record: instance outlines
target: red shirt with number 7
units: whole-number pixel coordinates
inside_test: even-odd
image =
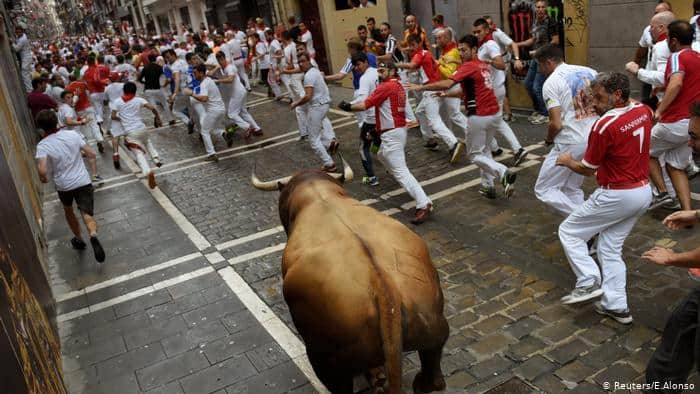
[[[582,163],[587,167],[597,170],[597,181],[600,186],[628,184],[648,179],[649,175],[649,151],[653,114],[650,108],[643,104],[636,102],[630,102],[627,106],[611,109],[595,122],[589,135],[588,144]]]

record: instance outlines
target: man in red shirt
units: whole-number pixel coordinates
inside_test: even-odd
[[[649,172],[649,152],[653,115],[649,107],[629,100],[630,87],[628,77],[620,72],[600,73],[591,85],[593,93],[593,106],[601,117],[594,123],[589,136],[587,149],[581,161],[573,159],[571,152],[562,153],[557,160],[557,165],[564,166],[579,174],[586,176],[595,175],[600,187],[580,206],[571,213],[559,227],[559,237],[568,260],[577,278],[576,285],[572,292],[561,299],[564,304],[578,303],[602,296],[601,301],[594,304],[596,312],[606,315],[623,324],[632,323],[632,317],[627,305],[626,288],[626,268],[622,256],[622,248],[625,240],[640,216],[645,213],[652,199],[651,190],[648,180]],[[588,252],[587,240],[598,234],[598,254],[600,269]]]
[[[97,123],[94,108],[93,108],[88,95],[89,91],[86,82],[76,80],[75,75],[71,74],[70,77],[71,82],[64,90],[68,92],[73,93],[74,97],[77,97],[77,101],[74,107],[79,118],[86,120],[86,124],[82,126],[81,131],[86,139],[92,137],[97,141],[97,147],[100,153],[104,152],[103,142],[104,140]]]
[[[352,104],[344,101],[339,104],[339,108],[346,111],[364,111],[370,108],[375,108],[376,132],[380,135],[381,141],[378,157],[396,180],[416,201],[416,211],[412,224],[422,224],[429,216],[433,206],[431,201],[415,178],[407,168],[404,149],[407,137],[405,110],[406,104],[406,94],[398,76],[396,64],[389,62],[378,63],[377,71],[380,83],[365,101]]]
[[[666,169],[683,210],[691,210],[691,201],[689,183],[685,168],[689,166],[692,160],[692,150],[687,144],[688,137],[687,132],[690,115],[689,108],[692,103],[700,99],[700,54],[691,49],[693,38],[693,29],[686,21],[676,21],[669,24],[667,43],[672,53],[667,63],[665,74],[666,85],[663,99],[658,105],[655,115],[657,122],[652,131],[650,155],[651,159],[650,178],[659,193],[654,202],[654,206],[672,201],[672,198],[668,195],[659,160],[662,157],[666,163]]]
[[[431,92],[425,92],[416,107],[415,114],[420,124],[421,133],[426,141],[425,147],[435,151],[438,144],[434,137],[434,133],[438,135],[445,143],[448,146],[451,158],[458,141],[450,129],[447,128],[440,115],[440,100]],[[422,48],[421,43],[421,36],[417,34],[408,35],[408,47],[411,54],[411,61],[408,63],[398,63],[395,65],[399,68],[408,70],[409,74],[414,74],[414,76],[409,76],[409,80],[414,83],[427,84],[439,81],[440,77],[437,64],[430,51]]]
[[[105,71],[105,66],[98,61],[96,56],[91,53],[88,57],[88,67],[83,77],[87,85],[90,92],[89,98],[95,113],[95,119],[100,129],[103,122],[103,111],[105,96],[104,92],[107,85],[110,83],[109,78],[109,67]]]
[[[478,39],[472,34],[461,37],[458,47],[463,63],[449,79],[423,85],[409,84],[409,90],[426,91],[440,91],[447,90],[459,82],[462,91],[445,92],[440,95],[444,97],[457,96],[461,95],[467,112],[470,145],[467,150],[469,159],[480,168],[482,185],[479,192],[486,197],[492,199],[496,198],[496,192],[494,186],[494,180],[497,176],[504,188],[504,195],[509,198],[514,191],[513,186],[517,175],[509,170],[506,166],[494,160],[487,143],[492,139],[495,131],[502,120],[499,105],[494,93],[489,66],[478,59]],[[434,94],[430,92],[425,92],[424,97],[428,94]]]

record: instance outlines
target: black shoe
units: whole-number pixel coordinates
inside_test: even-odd
[[[424,145],[425,148],[433,151],[437,150],[438,146],[438,142],[434,139],[429,139]]]
[[[672,203],[674,199],[666,192],[662,192],[655,196],[654,196],[651,204],[648,209],[648,210],[652,210],[664,205]]]
[[[484,186],[482,185],[478,191],[481,195],[489,199],[496,199],[497,197],[495,187],[491,186]]]
[[[102,142],[97,142],[97,146],[99,153],[104,153],[104,147]]]
[[[619,323],[627,325],[633,322],[632,314],[631,316],[629,309],[621,310],[609,310],[603,307],[600,302],[594,302],[594,310],[598,313],[610,317]]]
[[[121,169],[120,159],[118,154],[114,155],[113,156],[113,162],[114,168],[118,170]]]
[[[520,148],[516,154],[514,156],[513,167],[517,167],[525,159],[527,155],[527,151],[523,148]]]
[[[226,143],[229,148],[233,146],[234,141],[232,132],[225,131],[222,135],[222,136]]]
[[[93,236],[89,238],[93,249],[95,258],[97,262],[101,263],[105,261],[105,253],[97,237]]]
[[[78,239],[77,237],[73,237],[70,242],[73,248],[73,249],[80,250],[84,250],[86,247],[86,243],[80,239]]]
[[[188,130],[188,134],[192,134],[194,131],[194,124],[191,120],[187,125]]]
[[[510,198],[514,191],[514,183],[516,179],[517,174],[507,169],[501,181],[504,188],[504,194],[506,198]]]
[[[497,157],[503,154],[503,150],[500,148],[495,151],[492,151],[492,157]]]

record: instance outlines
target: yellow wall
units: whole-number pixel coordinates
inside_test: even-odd
[[[678,19],[688,20],[692,17],[693,13],[693,1],[689,0],[667,0],[671,5],[674,13]]]
[[[346,43],[348,39],[357,36],[357,26],[361,24],[366,24],[366,18],[373,16],[378,23],[388,19],[388,14],[386,5],[388,0],[381,0],[377,1],[378,5],[371,8],[336,11],[335,6],[335,1],[331,0],[318,0],[324,34],[324,39],[329,60],[331,72],[335,73],[341,69],[347,57],[347,50]],[[343,81],[343,86],[348,87],[352,87],[352,78],[346,77]]]

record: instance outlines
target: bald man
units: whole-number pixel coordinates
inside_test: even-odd
[[[636,51],[632,61],[638,65],[646,64],[649,68],[651,60],[651,54],[650,52],[654,45],[654,40],[651,34],[651,25],[645,27],[639,41],[639,46]],[[654,15],[661,13],[661,12],[672,11],[669,3],[665,2],[657,4],[654,11]],[[652,85],[645,82],[642,87],[642,99],[645,100],[649,97],[651,93]]]

